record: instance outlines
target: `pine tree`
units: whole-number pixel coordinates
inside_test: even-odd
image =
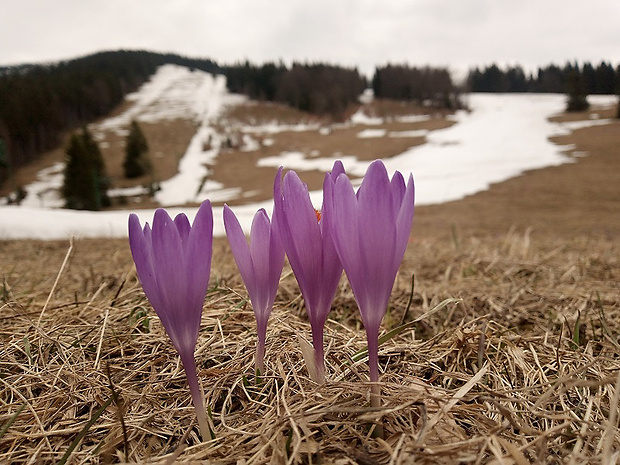
[[[65,200],[65,207],[70,209],[85,210],[98,210],[110,204],[107,194],[109,183],[106,176],[104,162],[98,145],[85,127],[81,133],[72,135],[66,150],[66,161],[64,181],[62,189],[62,193]]]
[[[137,122],[135,120],[131,122],[130,131],[126,139],[125,158],[123,165],[125,176],[127,178],[135,178],[150,172],[151,168],[148,156],[148,144]]]

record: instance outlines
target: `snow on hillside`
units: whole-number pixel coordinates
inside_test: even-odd
[[[587,121],[564,123],[551,123],[547,118],[564,110],[566,96],[555,94],[471,94],[469,101],[472,112],[459,111],[455,117],[456,124],[447,128],[426,133],[427,143],[412,148],[397,156],[384,160],[389,171],[413,172],[416,184],[416,204],[420,205],[441,203],[458,199],[488,188],[490,184],[500,182],[529,170],[571,162],[565,153],[571,147],[562,147],[552,143],[550,137],[565,134],[581,127],[610,123],[609,120],[594,119]],[[287,152],[278,157],[270,157],[259,160],[258,165],[298,170],[329,170],[336,158],[307,159],[299,152]],[[341,157],[348,173],[362,176],[370,162],[359,162],[353,156]],[[614,105],[617,100],[617,96],[590,96],[591,103],[601,105]],[[357,135],[361,137],[384,137],[386,132],[376,129],[364,129]],[[357,118],[366,125],[378,124],[373,119]]]
[[[154,122],[169,119],[192,117],[196,122],[198,128],[179,164],[179,171],[177,175],[160,183],[161,190],[157,192],[155,198],[162,206],[177,205],[199,201],[206,197],[222,199],[234,198],[240,193],[236,190],[222,191],[222,185],[209,180],[203,181],[208,172],[204,165],[213,162],[219,151],[221,143],[219,135],[211,126],[227,105],[234,105],[246,99],[242,96],[227,93],[225,78],[201,71],[175,65],[164,65],[159,68],[149,81],[136,92],[127,96],[127,100],[134,104],[120,115],[106,120],[95,127],[95,131],[110,130],[116,131],[120,135],[125,135],[131,120]]]
[[[162,65],[157,71],[138,91],[127,95],[126,100],[132,104],[119,115],[105,119],[100,123],[88,126],[96,139],[100,139],[105,131],[113,132],[121,136],[126,136],[132,119],[141,122],[154,122],[189,117],[195,121],[198,129],[179,165],[179,173],[172,178],[161,183],[162,190],[157,193],[156,200],[164,206],[181,204],[199,201],[207,196],[226,199],[235,197],[239,191],[222,191],[222,186],[210,181],[202,182],[207,173],[204,164],[212,161],[216,157],[220,142],[211,125],[226,105],[233,105],[245,100],[244,96],[227,93],[225,78],[198,70],[192,71],[188,68],[174,65]],[[24,188],[29,193],[22,203],[23,207],[37,208],[41,206],[59,208],[65,204],[58,194],[58,188],[62,186],[64,164],[57,164],[38,173],[38,180]],[[110,195],[132,195],[137,188],[111,190]],[[203,150],[207,141],[211,141],[215,150]]]
[[[132,120],[147,122],[153,122],[191,117],[198,123],[210,120],[218,114],[227,98],[241,98],[227,94],[225,78],[198,70],[191,70],[185,67],[174,65],[162,65],[156,72],[139,90],[126,96],[126,101],[133,103],[129,108],[119,115],[105,120],[95,127],[100,130],[116,131],[120,135],[125,135]]]
[[[348,124],[360,125],[360,137],[409,137],[425,134],[428,142],[385,161],[389,171],[413,172],[416,183],[416,201],[417,205],[447,202],[486,189],[489,185],[518,175],[524,171],[572,161],[562,153],[568,149],[551,143],[549,137],[594,124],[608,124],[606,120],[594,119],[583,122],[558,124],[549,122],[548,117],[563,110],[565,103],[564,95],[514,94],[474,94],[468,99],[472,112],[459,112],[455,117],[456,124],[446,129],[414,134],[384,133],[367,127],[381,122],[357,113]],[[164,182],[155,199],[164,206],[208,199],[220,201],[241,196],[238,190],[227,190],[207,179],[204,164],[216,160],[222,140],[211,124],[224,107],[240,102],[244,97],[227,93],[224,78],[172,65],[167,65],[160,68],[150,81],[127,99],[135,103],[119,116],[105,120],[95,130],[123,131],[132,119],[152,121],[190,115],[196,121],[197,131],[180,163],[178,175]],[[45,192],[62,180],[60,167],[56,166],[40,174],[38,182],[28,187],[29,191],[42,194],[30,196],[24,206],[0,206],[0,239],[26,238],[47,239],[62,239],[73,235],[81,237],[124,237],[127,233],[127,211],[109,212],[82,212],[37,207]],[[329,170],[335,159],[323,158],[308,158],[302,153],[287,152],[278,157],[265,158],[259,161],[259,166],[272,166],[275,172],[281,164],[287,169],[307,170],[312,169]],[[271,209],[272,201],[233,208],[247,231],[257,208]],[[369,162],[358,161],[354,154],[342,158],[348,173],[363,175]],[[617,96],[589,96],[591,104],[610,105],[617,103]],[[221,208],[214,208],[214,234],[224,235]],[[153,210],[138,210],[141,220],[151,222]],[[171,208],[171,215],[184,210],[192,220],[195,208]],[[314,203],[320,207],[321,192],[311,192]],[[263,133],[276,133],[279,129],[275,126],[262,128]],[[256,132],[257,128],[247,128],[246,133]]]

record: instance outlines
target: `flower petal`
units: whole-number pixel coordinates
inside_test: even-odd
[[[335,181],[340,174],[344,174],[345,172],[344,166],[341,160],[336,160],[332,168],[331,172],[327,174]]]
[[[270,293],[269,306],[272,306],[276,296],[284,263],[285,253],[282,242],[277,229],[274,223],[274,218],[272,218],[270,230],[270,238],[269,247],[270,251],[269,264],[269,279]]]
[[[128,227],[130,248],[138,276],[147,297],[154,307],[161,308],[162,306],[161,298],[155,277],[155,271],[153,267],[153,259],[147,239],[137,216],[132,213],[129,218]],[[150,229],[147,224],[145,228],[147,234],[150,236]]]
[[[390,194],[392,202],[393,211],[397,213],[400,209],[406,189],[405,183],[402,174],[398,171],[396,171],[393,176],[390,182]]]
[[[347,176],[343,174],[337,177],[334,187],[333,198],[333,219],[330,227],[334,244],[354,292],[358,292],[358,286],[361,284],[364,271],[362,268],[362,259],[360,250],[358,218],[358,202],[353,188]]]
[[[253,219],[250,235],[250,254],[254,271],[254,292],[250,295],[254,309],[257,314],[264,314],[268,308],[270,290],[269,281],[270,249],[270,231],[271,227],[269,219],[264,209],[258,210]]]
[[[181,238],[176,226],[165,210],[159,208],[155,213],[153,223],[152,240],[155,275],[162,299],[162,308],[155,308],[171,339],[177,350],[187,350],[187,347],[195,345],[196,340],[192,340],[193,329],[188,332],[188,326],[195,326],[195,322],[188,322],[187,315],[190,306],[191,298],[188,292],[188,273],[184,251],[181,245]]]
[[[279,202],[281,206],[278,210],[278,219],[279,229],[285,250],[290,262],[307,305],[314,308],[320,292],[316,277],[320,276],[322,247],[321,234],[315,211],[310,199],[307,187],[299,178],[295,172],[291,171],[285,175],[282,185],[282,197]]]
[[[242,278],[248,290],[248,293],[252,293],[254,288],[254,273],[250,251],[247,241],[241,226],[233,211],[226,205],[224,205],[223,214],[224,224],[227,236],[231,249],[234,258]]]
[[[395,242],[396,246],[393,265],[397,269],[400,265],[404,256],[408,243],[411,232],[412,223],[414,214],[415,190],[413,176],[410,175],[401,203],[396,220],[396,238]]]
[[[293,231],[301,232],[305,237],[305,241],[295,241],[304,246],[297,247],[297,252],[301,255],[307,255],[316,256],[312,252],[320,249],[321,242],[320,229],[316,213],[311,201],[307,187],[293,170],[284,175],[283,186],[284,200],[288,226]]]
[[[335,244],[359,306],[365,326],[377,329],[385,312],[398,267],[394,259],[396,235],[396,226],[397,206],[395,201],[400,195],[397,183],[395,193],[382,161],[374,161],[369,167],[356,196],[346,176],[339,176],[336,182],[333,195],[334,215],[334,224],[331,228],[335,233]],[[394,182],[398,183],[398,175]]]
[[[212,257],[213,235],[213,216],[211,204],[208,200],[202,203],[197,212],[190,232],[187,240],[186,253],[186,257],[188,269],[188,279],[189,283],[188,290],[193,300],[191,307],[197,313],[198,325],[202,311],[203,304],[209,281],[210,275]]]
[[[189,235],[191,228],[189,221],[187,217],[184,213],[180,213],[175,217],[174,222],[179,232],[180,238],[181,236],[182,243],[185,243]]]

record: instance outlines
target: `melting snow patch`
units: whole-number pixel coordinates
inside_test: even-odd
[[[64,163],[60,162],[38,172],[36,181],[30,184],[25,187],[26,197],[22,200],[21,205],[25,207],[51,207],[60,208],[64,206],[64,201],[60,196],[59,191],[62,187],[64,180]]]
[[[283,152],[281,155],[273,157],[266,157],[257,161],[257,166],[262,167],[272,167],[277,168],[282,166],[286,169],[292,169],[306,171],[316,170],[321,171],[330,171],[335,161],[340,159],[344,164],[345,168],[349,165],[353,165],[358,163],[357,158],[353,156],[341,156],[330,158],[314,158],[308,159],[302,152]]]
[[[428,130],[411,130],[407,131],[395,131],[389,132],[388,136],[391,137],[397,138],[401,137],[408,138],[422,137],[426,136],[429,132]]]
[[[274,123],[265,125],[255,126],[250,126],[243,128],[243,133],[266,134],[276,134],[284,132],[301,132],[319,130],[319,124],[303,124],[303,123],[291,125],[282,124]]]
[[[383,137],[387,134],[385,129],[366,129],[357,133],[357,137],[360,138],[378,138]]]
[[[598,126],[605,125],[613,123],[613,120],[609,119],[589,119],[591,120],[574,121],[558,123],[558,127],[553,135],[567,135],[576,130],[594,126]]]
[[[242,137],[242,145],[241,150],[245,152],[251,152],[259,150],[261,145],[258,141],[248,134],[243,134]]]
[[[431,119],[430,115],[406,115],[404,116],[399,116],[395,117],[395,120],[400,123],[414,123],[427,121]]]
[[[226,91],[226,82],[224,76],[217,76],[198,70],[192,71],[185,67],[170,64],[159,67],[155,74],[138,91],[126,96],[126,100],[133,102],[132,106],[118,116],[110,118],[95,126],[96,130],[110,130],[122,135],[126,134],[126,129],[133,120],[148,122],[158,122],[164,120],[185,119],[189,116],[196,121],[201,121],[218,113],[222,104],[222,97]],[[239,96],[233,96],[234,100],[244,100]]]
[[[109,189],[107,192],[109,197],[132,197],[137,196],[144,195],[149,193],[149,188],[142,186],[133,186],[133,187]]]
[[[378,125],[383,123],[383,119],[376,117],[371,117],[366,115],[360,108],[356,113],[352,115],[350,119],[352,123],[356,124],[373,125]]]

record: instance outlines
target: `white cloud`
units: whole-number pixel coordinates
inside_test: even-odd
[[[110,0],[103,2],[92,0],[63,0],[62,5],[44,0],[24,0],[20,2],[4,2],[0,19],[0,64],[68,58],[104,49],[141,48],[157,51],[169,51],[227,62],[246,59],[257,62],[283,60],[320,60],[358,66],[364,72],[371,73],[375,66],[391,62],[444,65],[461,68],[492,63],[521,63],[529,67],[554,62],[561,64],[568,60],[597,62],[603,59],[616,63],[620,61],[620,29],[616,26],[620,13],[620,3],[616,0],[591,0],[587,2],[568,2],[561,0],[522,0],[470,0],[463,2],[444,0],[316,0],[312,1],[262,0],[181,0],[173,2],[165,0]]]

